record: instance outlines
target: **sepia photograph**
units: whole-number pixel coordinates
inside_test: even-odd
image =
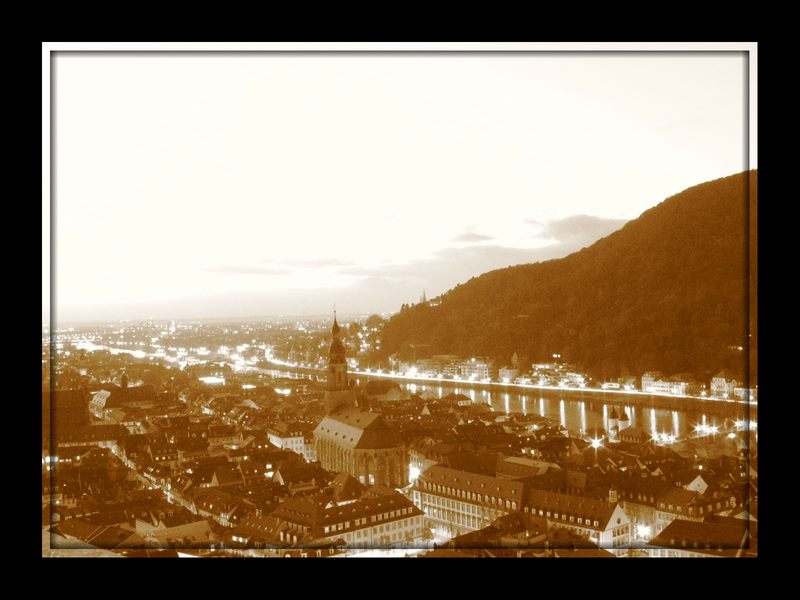
[[[591,43],[425,42],[224,43],[46,42],[42,44],[42,558],[758,558],[758,77],[757,42]]]

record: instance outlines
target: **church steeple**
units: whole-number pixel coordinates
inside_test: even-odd
[[[347,367],[345,353],[345,349],[340,337],[340,328],[334,310],[334,320],[332,328],[332,340],[329,352],[329,357],[327,389],[331,391],[347,390],[349,386],[347,378]]]

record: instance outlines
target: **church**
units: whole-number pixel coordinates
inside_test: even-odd
[[[406,468],[405,449],[396,431],[387,424],[381,415],[357,406],[355,391],[348,380],[345,350],[340,335],[340,328],[334,314],[326,389],[324,395],[326,415],[314,431],[314,441],[317,458],[325,469],[336,472],[347,472],[365,485],[381,485],[392,488],[404,487],[408,482]]]

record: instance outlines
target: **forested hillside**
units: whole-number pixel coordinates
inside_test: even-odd
[[[560,352],[564,360],[578,364],[599,378],[641,373],[646,370],[660,370],[668,374],[689,372],[705,378],[724,367],[742,377],[746,344],[746,229],[748,186],[751,205],[755,207],[757,174],[756,170],[697,185],[667,199],[612,234],[565,258],[491,271],[459,285],[442,296],[440,305],[417,304],[393,316],[383,331],[383,351],[388,355],[423,343],[429,352],[493,356],[503,365],[515,351],[536,361]],[[750,217],[751,240],[755,243],[755,208]],[[755,324],[754,297],[749,311]]]

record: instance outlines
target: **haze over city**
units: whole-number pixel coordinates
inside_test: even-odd
[[[54,60],[54,191],[56,320],[225,317],[329,313],[334,303],[347,313],[394,312],[424,292],[430,298],[491,269],[565,256],[611,233],[652,206],[690,186],[756,167],[754,153],[745,164],[745,56],[738,54],[257,54],[111,54],[59,53]],[[43,322],[50,321],[49,270],[43,269]],[[51,246],[43,230],[43,257],[47,263]]]

